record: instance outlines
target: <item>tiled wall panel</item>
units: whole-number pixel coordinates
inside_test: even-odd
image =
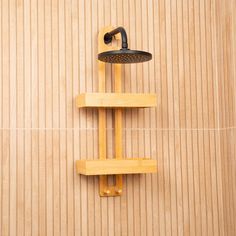
[[[236,200],[236,157],[235,150],[236,102],[235,98],[236,74],[236,0],[158,0],[8,0],[0,0],[0,235],[153,235],[235,235]],[[157,94],[158,108],[125,110],[123,118],[124,157],[138,157],[149,156],[158,162],[158,174],[124,176],[124,190],[121,197],[109,198],[100,198],[98,192],[98,177],[86,177],[77,175],[74,166],[75,161],[82,158],[91,159],[98,159],[98,115],[95,109],[76,109],[75,98],[79,92],[98,92],[97,37],[99,29],[107,25],[124,26],[127,31],[130,48],[150,51],[153,55],[153,60],[143,64],[124,65],[122,72],[123,92],[144,92]],[[114,150],[112,111],[107,111],[108,124],[107,129],[109,138],[108,149],[108,157],[113,158]],[[107,91],[112,91],[114,72],[111,65],[106,65]]]

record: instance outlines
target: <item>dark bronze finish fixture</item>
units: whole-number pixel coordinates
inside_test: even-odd
[[[112,40],[113,36],[119,33],[121,34],[122,44],[122,48],[119,50],[115,50],[103,52],[98,54],[98,60],[108,63],[122,64],[135,63],[139,63],[151,60],[152,58],[152,54],[148,52],[128,49],[127,35],[125,30],[123,27],[119,27],[107,33],[104,36],[104,43],[107,44],[112,42]]]

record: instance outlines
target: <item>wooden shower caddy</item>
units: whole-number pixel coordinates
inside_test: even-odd
[[[115,93],[105,93],[105,63],[98,60],[99,80],[99,93],[86,93],[78,95],[77,100],[77,107],[82,108],[91,107],[98,108],[99,124],[99,159],[93,160],[80,160],[76,161],[76,170],[78,174],[89,175],[100,175],[100,196],[119,196],[122,192],[122,174],[152,173],[156,172],[157,166],[156,160],[151,160],[147,158],[131,158],[123,159],[122,150],[122,108],[139,108],[152,107],[156,106],[156,94],[139,94],[121,93],[121,64],[114,64],[115,78]],[[115,159],[107,159],[106,148],[107,150],[106,123],[106,108],[115,108]],[[99,32],[98,39],[98,53],[111,50],[118,50],[119,46],[111,46],[111,44],[105,44],[103,38],[105,33],[112,30],[114,27],[105,27]],[[108,175],[116,175],[116,184],[113,186],[108,186]],[[115,40],[120,41],[120,34],[116,36]]]

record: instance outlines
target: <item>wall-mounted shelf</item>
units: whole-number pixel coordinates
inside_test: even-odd
[[[144,158],[123,159],[122,140],[122,114],[123,108],[136,108],[155,107],[157,104],[157,99],[155,94],[122,93],[121,78],[121,64],[113,64],[114,72],[114,93],[106,93],[105,89],[106,87],[106,73],[105,71],[106,67],[104,62],[98,60],[98,93],[84,93],[77,96],[76,104],[78,108],[84,108],[89,107],[98,109],[98,125],[99,133],[98,137],[99,155],[99,159],[93,160],[80,160],[76,161],[76,170],[78,174],[87,175],[99,175],[100,196],[117,196],[121,195],[123,182],[122,179],[122,174],[130,174],[153,173],[157,170],[157,161]],[[107,159],[107,139],[106,126],[107,122],[106,109],[108,108],[114,108],[114,125],[115,135],[114,139],[115,147],[113,159]],[[119,46],[114,46],[110,43],[104,43],[104,35],[114,29],[111,27],[106,27],[99,31],[98,40],[98,52],[105,52],[111,50],[118,50]],[[110,185],[108,179],[108,175],[115,175],[115,181],[114,185]],[[114,41],[120,41],[121,38],[119,34],[115,36]]]
[[[80,160],[76,161],[76,169],[78,174],[89,175],[106,175],[127,174],[133,174],[148,173],[152,173],[156,172],[157,168],[157,164],[156,160],[153,160],[145,158],[133,158],[131,159],[123,159],[119,160],[115,159],[97,160]]]
[[[84,107],[96,107],[113,108],[111,107],[117,108],[115,107],[122,108],[130,108],[135,107],[137,108],[154,107],[156,106],[157,102],[156,94],[150,94],[118,93],[85,93],[77,96],[77,107],[81,108]]]

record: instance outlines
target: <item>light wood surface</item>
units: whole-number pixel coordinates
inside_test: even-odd
[[[155,0],[58,0],[37,1],[33,0],[0,0],[0,235],[137,235],[215,235],[236,235],[235,167],[236,107],[235,99],[236,57],[236,0],[191,0],[187,1]],[[123,176],[123,192],[121,197],[111,198],[99,198],[99,177],[77,175],[74,162],[82,158],[89,160],[99,156],[98,145],[98,115],[96,110],[89,109],[78,109],[76,105],[76,95],[84,93],[98,92],[97,36],[99,29],[107,25],[124,26],[127,31],[129,48],[150,51],[153,55],[153,60],[147,63],[127,65],[122,69],[122,90],[126,93],[155,93],[157,97],[157,107],[148,109],[122,109],[123,153],[124,157],[149,157],[158,162],[158,173],[153,175],[131,175]],[[114,71],[110,65],[106,65],[106,76],[111,79],[103,81],[107,92],[114,92]],[[111,110],[106,115],[108,122],[106,134],[112,138],[114,123]],[[113,157],[114,140],[109,138],[109,147],[105,148],[108,159]]]
[[[130,94],[119,93],[115,92],[117,93],[87,93],[78,95],[77,100],[77,105],[79,108],[84,107],[104,107],[104,108],[108,107],[110,108],[114,107],[118,108],[125,107],[131,108],[130,107],[138,108],[138,107],[142,108],[147,107],[155,107],[157,103],[156,100],[156,95],[154,94],[134,94],[128,93]]]
[[[134,158],[130,159],[126,159],[120,160],[116,159],[102,160],[78,160],[76,163],[76,169],[78,174],[89,175],[105,175],[124,174],[129,174],[150,173],[155,173],[157,170],[157,165],[156,160],[152,160],[145,158],[146,159],[140,158]]]
[[[122,109],[118,108],[114,111],[115,120],[114,124],[115,128],[115,134],[114,132],[115,138],[115,156],[116,160],[120,160],[123,159],[123,137],[122,124],[123,126],[122,118],[123,120],[122,113]],[[121,93],[122,91],[122,65],[118,64],[117,63],[114,67],[114,92],[117,93]],[[116,191],[118,194],[122,194],[123,188],[123,179],[122,172],[118,175],[116,175],[115,179],[116,187]],[[119,47],[120,40],[121,36],[119,35],[119,41],[116,36],[116,40],[119,42],[118,43],[117,47]]]

